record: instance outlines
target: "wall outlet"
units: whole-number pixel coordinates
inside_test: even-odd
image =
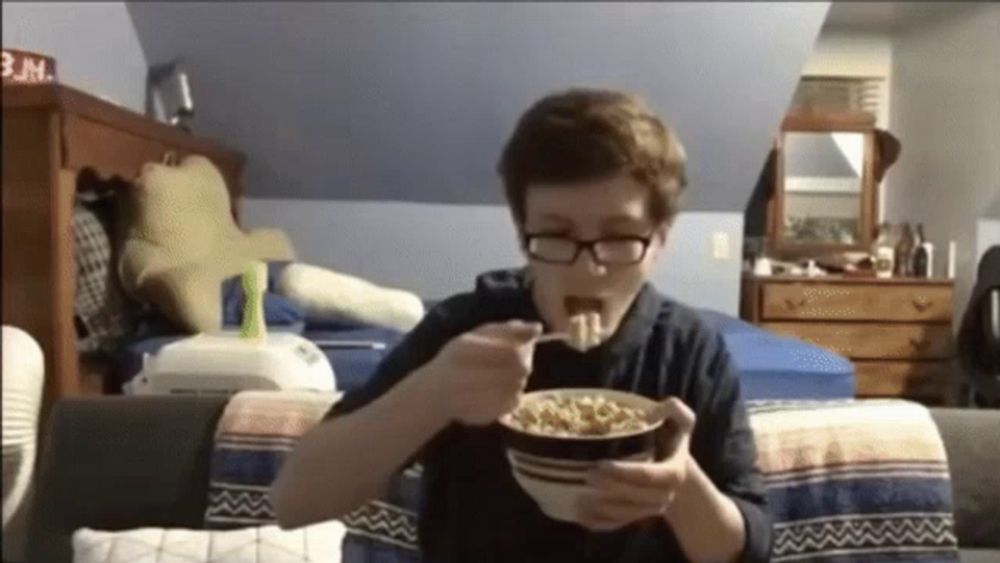
[[[712,238],[712,253],[714,259],[724,260],[730,258],[730,239],[728,233],[722,232],[714,232]]]

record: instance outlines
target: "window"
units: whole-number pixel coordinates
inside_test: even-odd
[[[880,126],[884,126],[887,114],[887,90],[884,78],[808,76],[801,78],[793,98],[792,109],[809,107],[815,112],[825,113],[831,112],[864,111],[875,115]]]

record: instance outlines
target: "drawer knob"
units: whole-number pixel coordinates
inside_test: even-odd
[[[919,352],[923,352],[927,350],[930,345],[930,341],[926,339],[916,339],[911,337],[909,340],[911,347],[915,350]]]
[[[785,298],[785,303],[788,310],[794,310],[805,305],[807,300],[804,297],[796,302],[789,298]]]
[[[914,308],[919,312],[924,312],[933,305],[933,301],[926,299],[914,297],[912,301]]]

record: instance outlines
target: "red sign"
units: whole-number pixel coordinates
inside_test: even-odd
[[[56,67],[54,58],[35,53],[12,49],[2,48],[2,84],[13,83],[41,83],[54,82],[56,75]]]

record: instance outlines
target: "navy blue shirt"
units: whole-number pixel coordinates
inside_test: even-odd
[[[746,522],[747,542],[742,561],[768,561],[771,543],[771,520],[766,505],[765,489],[755,465],[756,451],[737,379],[721,336],[689,308],[661,295],[648,283],[640,291],[616,333],[602,345],[582,354],[558,342],[537,346],[527,390],[575,387],[600,387],[634,392],[658,401],[673,395],[684,401],[697,416],[690,445],[692,456],[717,487],[735,501]],[[591,532],[580,526],[548,519],[516,483],[505,455],[498,424],[478,428],[454,423],[437,435],[417,455],[424,465],[423,500],[418,528],[424,561],[431,563],[595,561],[625,563],[687,561],[676,538],[663,519],[653,519],[610,532]],[[366,405],[435,356],[450,339],[485,323],[517,319],[540,322],[523,270],[501,270],[478,276],[475,291],[454,296],[436,305],[385,360],[367,385],[346,395],[331,411],[332,416],[342,415]]]

